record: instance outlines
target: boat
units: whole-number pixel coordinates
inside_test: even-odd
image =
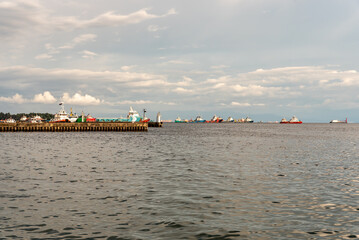
[[[193,122],[198,123],[202,123],[206,122],[206,120],[202,119],[200,115],[198,115],[195,119],[194,121],[193,119]]]
[[[146,109],[142,110],[144,111],[143,118],[141,118],[137,111],[136,111],[132,109],[134,108],[130,107],[129,111],[126,117],[121,117],[123,116],[118,117],[108,118],[98,118],[97,117],[96,122],[140,122],[145,123],[150,122],[150,119],[146,117],[145,112],[146,114]],[[81,122],[81,117],[80,119],[76,120]],[[87,118],[85,117],[84,117],[85,119]]]
[[[331,120],[330,123],[347,123],[347,119],[346,117],[345,121],[335,120]]]
[[[234,122],[234,119],[232,117],[228,117],[226,121],[227,122]]]
[[[288,120],[286,118],[282,118],[280,122],[281,123],[288,123]]]
[[[238,122],[241,123],[252,123],[255,121],[247,116],[246,118],[242,118],[238,119]]]
[[[70,119],[64,108],[64,105],[62,101],[61,103],[58,104],[62,107],[61,108],[59,112],[55,114],[54,118],[49,121],[52,122],[70,122]]]
[[[211,120],[205,122],[210,123],[219,123],[223,121],[223,119],[219,117],[218,117],[215,115],[214,115]]]
[[[175,123],[186,123],[189,121],[187,120],[182,120],[179,116],[175,119]]]
[[[244,123],[252,123],[255,121],[247,116],[244,120]]]
[[[293,116],[289,121],[284,118],[281,118],[283,119],[279,122],[282,124],[302,124],[302,120],[301,122],[296,116]]]

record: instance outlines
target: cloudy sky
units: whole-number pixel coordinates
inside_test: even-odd
[[[229,116],[236,118],[250,116],[256,121],[275,121],[295,115],[305,122],[328,122],[332,119],[348,119],[352,122],[359,122],[359,1],[353,0],[186,0],[105,0],[101,1],[87,0],[0,0],[0,111],[13,113],[26,112],[58,112],[58,103],[63,101],[68,112],[71,106],[75,112],[84,111],[98,117],[116,117],[126,114],[130,105],[140,112],[145,107],[152,119],[160,111],[163,119],[194,118],[198,113],[209,120],[215,113],[225,118]]]

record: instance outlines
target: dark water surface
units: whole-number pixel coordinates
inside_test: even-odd
[[[359,124],[313,124],[291,125],[269,124],[165,124],[163,128],[150,128],[148,132],[131,133],[111,132],[18,133],[0,133],[0,239],[202,239],[354,239],[359,237]]]

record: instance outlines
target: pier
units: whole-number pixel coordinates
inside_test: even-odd
[[[133,123],[121,122],[95,122],[73,123],[69,123],[64,123],[0,123],[0,132],[71,132],[94,131],[104,131],[131,132],[135,132],[148,131],[148,123],[141,123],[137,122]]]

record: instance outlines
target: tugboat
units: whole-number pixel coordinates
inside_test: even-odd
[[[294,116],[288,121],[284,118],[279,122],[282,124],[302,124],[302,120],[301,122],[296,116]]]

